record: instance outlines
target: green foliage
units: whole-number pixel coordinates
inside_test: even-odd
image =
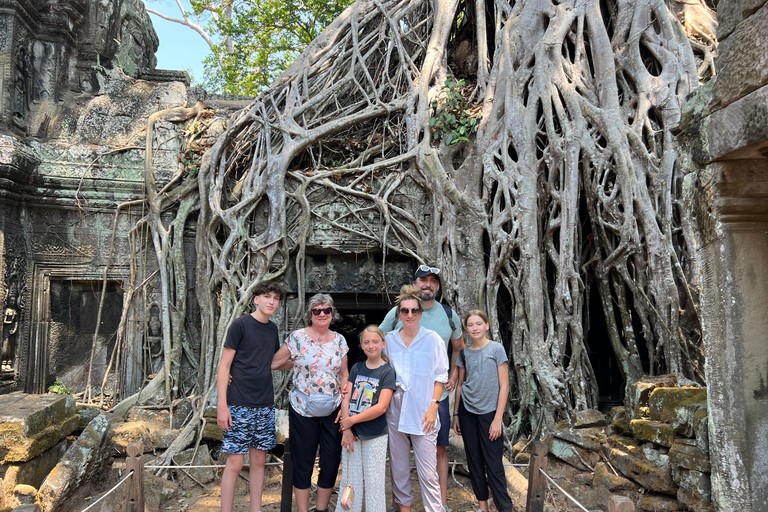
[[[48,393],[59,394],[71,394],[71,389],[67,388],[61,380],[56,380],[53,385],[48,388]]]
[[[351,0],[267,0],[260,2],[253,0],[192,0],[194,12],[210,11],[212,15],[208,29],[211,35],[218,36],[219,44],[214,45],[212,54],[205,61],[206,77],[203,83],[210,90],[218,91],[229,94],[256,95],[268,86],[306,47],[329,24],[350,4]]]
[[[467,88],[463,79],[456,80],[449,75],[438,96],[431,104],[433,115],[429,122],[435,141],[443,140],[447,146],[460,141],[469,141],[469,136],[476,132],[482,115],[479,107],[473,108],[461,92]]]

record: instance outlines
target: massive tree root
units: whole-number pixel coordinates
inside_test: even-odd
[[[715,40],[698,39],[696,57],[680,20],[661,0],[486,0],[359,0],[342,14],[271,88],[232,119],[226,132],[205,155],[198,176],[168,187],[152,210],[154,246],[166,269],[161,272],[171,311],[185,311],[175,303],[186,296],[181,241],[164,228],[160,213],[170,207],[179,211],[171,230],[180,233],[186,223],[196,222],[197,298],[201,311],[198,389],[203,393],[214,385],[221,342],[231,321],[248,308],[253,285],[261,279],[279,277],[294,263],[302,298],[306,252],[318,224],[350,232],[361,240],[361,250],[403,255],[442,267],[445,297],[460,312],[477,306],[491,314],[493,336],[504,343],[510,356],[511,398],[505,422],[508,442],[547,429],[576,410],[597,406],[597,385],[587,352],[589,290],[597,287],[613,352],[627,383],[646,373],[672,372],[681,378],[702,380],[699,325],[682,227],[685,213],[678,201],[683,170],[677,164],[677,147],[670,130],[678,123],[683,98],[699,84],[697,67],[708,73]],[[475,140],[447,145],[433,136],[429,121],[442,106],[439,96],[448,75],[458,75],[469,84],[464,96],[483,110]],[[179,362],[186,319],[169,313],[165,338],[167,360]],[[703,4],[686,2],[689,13],[709,13]],[[696,34],[713,33],[702,14]],[[169,395],[178,375],[168,362]]]

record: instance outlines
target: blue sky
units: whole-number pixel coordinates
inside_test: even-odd
[[[162,69],[172,69],[176,70],[189,69],[194,78],[193,82],[202,82],[204,73],[202,61],[210,52],[208,46],[199,34],[187,27],[160,18],[150,13],[151,19],[158,34],[160,42],[159,48],[156,54],[158,61],[157,68]],[[177,18],[181,18],[179,10],[174,0],[143,0],[147,7]],[[182,0],[184,7],[190,9],[187,0]]]

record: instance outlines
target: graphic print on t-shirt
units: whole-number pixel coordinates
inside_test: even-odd
[[[351,398],[349,410],[350,410],[350,414],[357,414],[362,412],[371,407],[373,398],[375,395],[379,387],[379,379],[367,376],[357,375],[355,381],[353,394]]]

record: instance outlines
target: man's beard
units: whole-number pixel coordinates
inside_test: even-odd
[[[422,301],[426,301],[428,302],[434,300],[436,296],[436,292],[432,291],[433,292],[422,290],[420,290],[420,297]]]

